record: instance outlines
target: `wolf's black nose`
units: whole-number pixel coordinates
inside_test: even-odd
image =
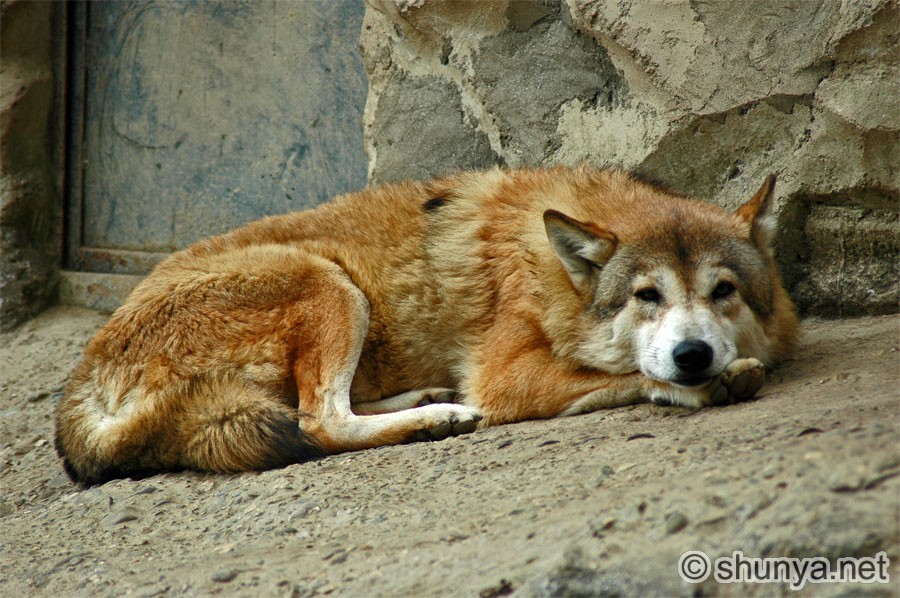
[[[713,351],[712,347],[703,341],[695,340],[687,340],[677,344],[672,353],[673,359],[676,365],[683,371],[689,374],[698,374],[704,371],[712,363],[713,357]]]

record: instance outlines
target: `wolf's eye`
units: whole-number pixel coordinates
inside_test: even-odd
[[[635,292],[635,297],[644,302],[653,303],[659,303],[660,299],[660,294],[656,289],[652,288],[645,288],[647,289],[642,289]]]
[[[725,281],[718,283],[712,292],[712,299],[717,300],[724,299],[732,295],[736,291],[735,287],[732,283]]]

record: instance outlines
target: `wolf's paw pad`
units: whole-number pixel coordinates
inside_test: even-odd
[[[458,392],[450,389],[434,389],[430,391],[427,391],[417,403],[416,406],[420,407],[433,404],[449,404],[456,403],[460,395]]]
[[[765,381],[765,369],[763,364],[755,358],[738,359],[728,365],[722,377],[722,381],[733,401],[744,401],[753,398],[763,385]]]
[[[447,412],[445,417],[441,417],[437,423],[425,429],[418,431],[415,436],[416,440],[422,441],[435,440],[441,440],[450,436],[454,436],[472,432],[477,428],[477,423],[483,417],[479,411],[473,408],[464,406],[453,406],[452,410]]]
[[[710,403],[714,405],[725,405],[752,399],[765,383],[765,369],[763,364],[755,358],[745,358],[736,360],[729,364],[711,391],[710,398]]]

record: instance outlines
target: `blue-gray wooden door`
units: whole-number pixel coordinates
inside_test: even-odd
[[[362,0],[325,0],[178,2],[156,0],[144,2],[99,2],[76,6],[70,19],[74,40],[70,53],[72,64],[68,231],[68,267],[95,272],[143,273],[169,252],[263,216],[307,208],[366,184],[362,115],[368,86],[358,47],[364,7]]]

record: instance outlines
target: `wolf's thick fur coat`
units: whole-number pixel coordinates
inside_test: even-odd
[[[557,167],[549,169],[467,172],[427,182],[386,185],[343,196],[314,210],[267,218],[172,254],[143,281],[90,343],[57,411],[57,447],[72,477],[84,483],[184,468],[223,472],[276,467],[325,454],[471,431],[477,426],[551,417],[650,399],[693,406],[748,397],[760,387],[762,367],[786,356],[798,330],[794,308],[781,283],[770,251],[772,179],[735,213],[665,191],[620,171]]]

